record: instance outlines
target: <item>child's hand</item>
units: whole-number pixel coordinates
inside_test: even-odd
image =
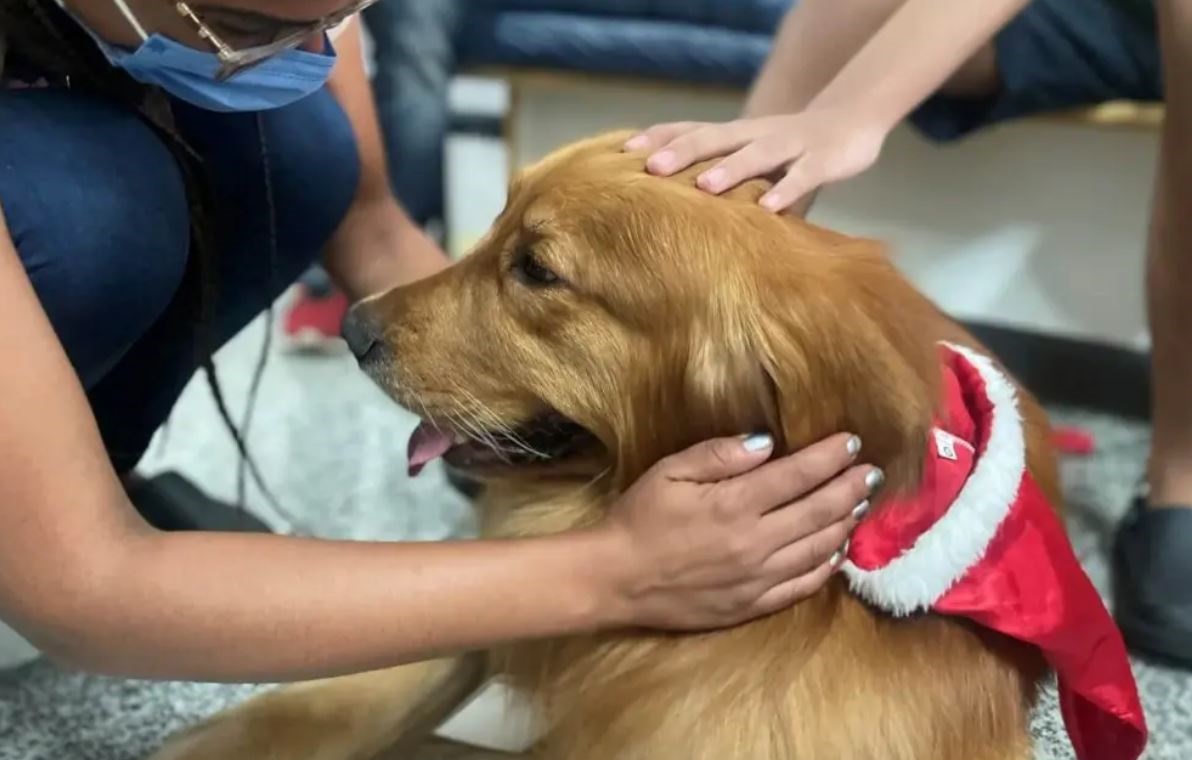
[[[777,183],[758,201],[771,211],[785,211],[802,198],[825,184],[850,178],[868,169],[876,162],[889,128],[844,109],[813,107],[800,113],[738,120],[725,123],[680,122],[654,126],[631,138],[625,145],[626,150],[648,150],[647,171],[664,176],[674,174],[698,162],[719,157],[724,159],[698,177],[697,185],[708,192],[719,194],[751,178],[772,177]]]

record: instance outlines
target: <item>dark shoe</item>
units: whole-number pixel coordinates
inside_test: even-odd
[[[1128,646],[1137,653],[1151,656],[1187,668],[1192,668],[1192,509],[1182,508],[1148,509],[1144,498],[1137,498],[1130,513],[1118,528],[1113,553],[1115,616]]]
[[[135,477],[125,484],[130,501],[146,521],[160,530],[173,531],[256,532],[271,533],[271,528],[243,509],[211,498],[178,473],[168,472],[146,479]]]

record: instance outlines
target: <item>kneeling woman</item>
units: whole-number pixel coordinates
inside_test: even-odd
[[[195,7],[167,0],[0,0],[4,87],[0,91],[0,337],[6,367],[0,375],[0,617],[50,655],[74,666],[110,674],[208,680],[280,681],[353,672],[502,641],[628,625],[684,629],[725,626],[791,603],[817,588],[832,570],[831,556],[846,538],[866,471],[853,464],[860,443],[844,434],[774,463],[766,435],[707,442],[660,464],[623,497],[604,524],[581,533],[520,542],[423,544],[341,543],[252,533],[158,532],[142,520],[127,494],[130,473],[196,368],[318,258],[354,299],[427,275],[446,265],[445,257],[407,218],[390,193],[354,16],[367,2],[339,0],[214,0]],[[788,545],[781,565],[766,559]]]

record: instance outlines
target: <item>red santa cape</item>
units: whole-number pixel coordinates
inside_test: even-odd
[[[941,344],[945,403],[930,438],[920,491],[891,499],[856,529],[843,569],[854,593],[879,609],[899,617],[924,612],[967,618],[977,624],[1037,647],[1057,674],[1062,715],[1079,760],[1136,760],[1147,742],[1147,727],[1123,641],[1115,624],[1075,556],[1060,521],[1026,467],[1024,430],[1014,385],[988,358],[959,345]]]

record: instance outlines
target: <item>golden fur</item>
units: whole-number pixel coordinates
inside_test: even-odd
[[[784,453],[844,429],[863,436],[865,460],[886,469],[888,494],[915,486],[937,399],[937,340],[982,347],[913,288],[888,261],[881,246],[766,212],[755,204],[765,184],[754,181],[718,199],[693,187],[698,167],[668,180],[645,175],[642,156],[619,151],[624,135],[610,135],[568,146],[521,174],[495,227],[464,262],[430,279],[387,294],[365,306],[387,326],[386,338],[399,358],[383,381],[401,402],[443,424],[466,419],[502,428],[553,408],[595,434],[601,445],[565,464],[496,474],[486,497],[489,535],[532,535],[560,531],[597,520],[611,499],[661,457],[708,437],[766,429],[774,432]],[[519,644],[491,654],[490,663],[537,699],[552,726],[539,750],[554,760],[961,760],[1024,760],[1031,755],[1026,718],[1043,668],[1034,652],[956,621],[927,616],[898,621],[873,613],[836,580],[819,595],[782,613],[721,633],[683,636],[630,632]],[[284,690],[218,717],[165,748],[161,758],[353,758],[370,756],[436,688],[445,665],[433,663]],[[1055,505],[1061,502],[1046,418],[1025,392],[1029,468]],[[513,280],[510,270],[526,251],[567,281],[562,287],[530,288]],[[308,722],[311,712],[358,716],[331,722]]]

